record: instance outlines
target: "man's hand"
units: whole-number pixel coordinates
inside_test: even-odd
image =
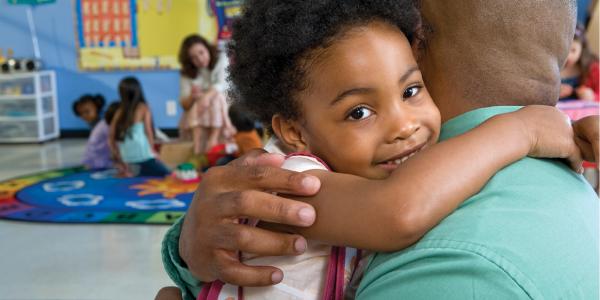
[[[600,120],[598,115],[594,115],[583,118],[573,123],[573,128],[575,135],[575,139],[577,144],[581,150],[584,159],[588,161],[599,162],[599,132]]]
[[[251,218],[269,222],[299,226],[311,226],[315,219],[315,209],[308,204],[276,196],[271,192],[303,196],[315,195],[321,185],[318,178],[306,174],[284,170],[278,167],[283,163],[282,155],[267,154],[257,149],[225,166],[212,168],[204,175],[184,220],[179,241],[179,253],[194,276],[205,282],[219,280],[241,286],[264,286],[279,283],[283,278],[283,271],[271,266],[249,267],[239,261],[238,251],[262,255],[298,255],[306,249],[306,240],[299,235],[274,232],[237,223],[239,218]]]

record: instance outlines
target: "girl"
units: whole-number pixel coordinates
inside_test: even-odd
[[[89,126],[93,128],[100,120],[101,122],[102,109],[105,103],[105,100],[103,96],[99,94],[93,95],[85,94],[73,103],[72,107],[74,114],[84,120]]]
[[[562,83],[560,93],[561,99],[578,99],[592,101],[599,101],[600,81],[600,71],[598,57],[591,52],[588,46],[584,27],[578,23],[576,28],[573,42],[571,45],[570,51],[564,66],[561,72]]]
[[[250,109],[288,147],[297,153],[288,156],[284,166],[294,170],[316,172],[329,170],[383,180],[389,177],[405,191],[401,197],[406,210],[388,211],[379,203],[367,202],[360,207],[334,207],[332,211],[353,210],[357,218],[321,220],[327,227],[339,229],[347,224],[368,224],[380,231],[369,234],[350,234],[336,238],[341,243],[377,251],[393,251],[408,247],[449,214],[463,201],[482,187],[489,178],[501,168],[527,155],[558,157],[570,156],[573,168],[579,170],[580,165],[570,126],[563,114],[551,107],[529,107],[492,118],[472,131],[439,144],[440,114],[428,93],[412,53],[420,21],[419,14],[412,1],[386,1],[332,0],[315,1],[251,0],[246,2],[244,13],[234,28],[231,50],[235,60],[231,72],[235,100]],[[257,257],[249,253],[240,253],[245,264],[278,267],[286,275],[279,284],[267,287],[238,287],[216,282],[203,286],[199,299],[339,299],[352,296],[353,287],[360,279],[360,270],[368,256],[353,249],[332,247],[316,241],[310,241],[304,254],[292,257]],[[458,177],[473,169],[480,171],[480,179],[467,186],[458,186],[451,180],[444,181],[432,180],[434,174],[451,174]],[[446,192],[448,199],[432,199],[412,192],[415,185],[427,185]],[[167,296],[170,291],[164,289],[159,296]],[[385,241],[382,232],[393,238]],[[480,168],[461,167],[470,165],[484,166]],[[364,191],[365,200],[370,191]]]
[[[91,132],[86,145],[83,162],[84,166],[89,169],[100,169],[113,167],[113,165],[109,143],[109,124],[111,124],[113,118],[119,106],[119,102],[113,102],[108,107],[104,114],[104,118],[95,125]]]
[[[108,118],[108,111],[105,115],[105,118],[102,118],[102,109],[105,103],[104,97],[99,94],[95,95],[85,94],[73,103],[72,109],[75,114],[87,123],[92,129],[86,145],[82,164],[89,169],[95,169],[110,168],[112,164],[110,148],[108,142],[108,134],[110,121],[106,121]]]
[[[121,100],[120,105],[111,123],[110,130],[110,144],[112,153],[119,168],[121,168],[125,175],[154,176],[163,176],[167,175],[171,172],[156,158],[156,154],[151,146],[154,145],[154,137],[151,111],[146,103],[140,83],[135,77],[125,77],[119,84],[119,93]]]
[[[194,146],[194,154],[198,155],[204,153],[220,142],[222,138],[233,135],[232,126],[227,115],[227,105],[224,94],[226,87],[225,69],[227,64],[227,57],[218,57],[216,48],[207,42],[203,37],[194,34],[185,38],[180,48],[179,55],[179,61],[182,67],[180,85],[180,103],[185,111],[180,122],[181,133],[183,137],[191,135]]]

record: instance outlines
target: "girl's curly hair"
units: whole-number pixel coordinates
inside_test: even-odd
[[[234,22],[232,39],[228,48],[232,63],[229,68],[229,78],[232,84],[230,98],[248,108],[271,132],[271,119],[274,114],[279,114],[288,119],[297,119],[301,114],[294,100],[294,95],[306,88],[305,75],[314,50],[325,49],[350,28],[367,24],[373,21],[381,21],[396,27],[403,32],[411,44],[416,41],[421,21],[418,0],[247,0],[241,17]]]

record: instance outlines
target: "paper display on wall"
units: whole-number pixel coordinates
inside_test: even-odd
[[[77,0],[74,3],[79,65],[80,69],[88,71],[97,71],[123,69],[147,70],[179,68],[177,54],[181,41],[190,33],[198,33],[212,41],[229,38],[232,18],[239,15],[242,0]]]

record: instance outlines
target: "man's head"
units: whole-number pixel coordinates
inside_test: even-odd
[[[473,109],[495,105],[514,105],[543,104],[554,105],[558,98],[560,78],[559,73],[567,55],[574,31],[576,6],[574,0],[553,0],[549,1],[531,0],[422,0],[422,13],[428,28],[425,32],[426,41],[419,62],[425,79],[433,98],[439,106],[444,120]]]

